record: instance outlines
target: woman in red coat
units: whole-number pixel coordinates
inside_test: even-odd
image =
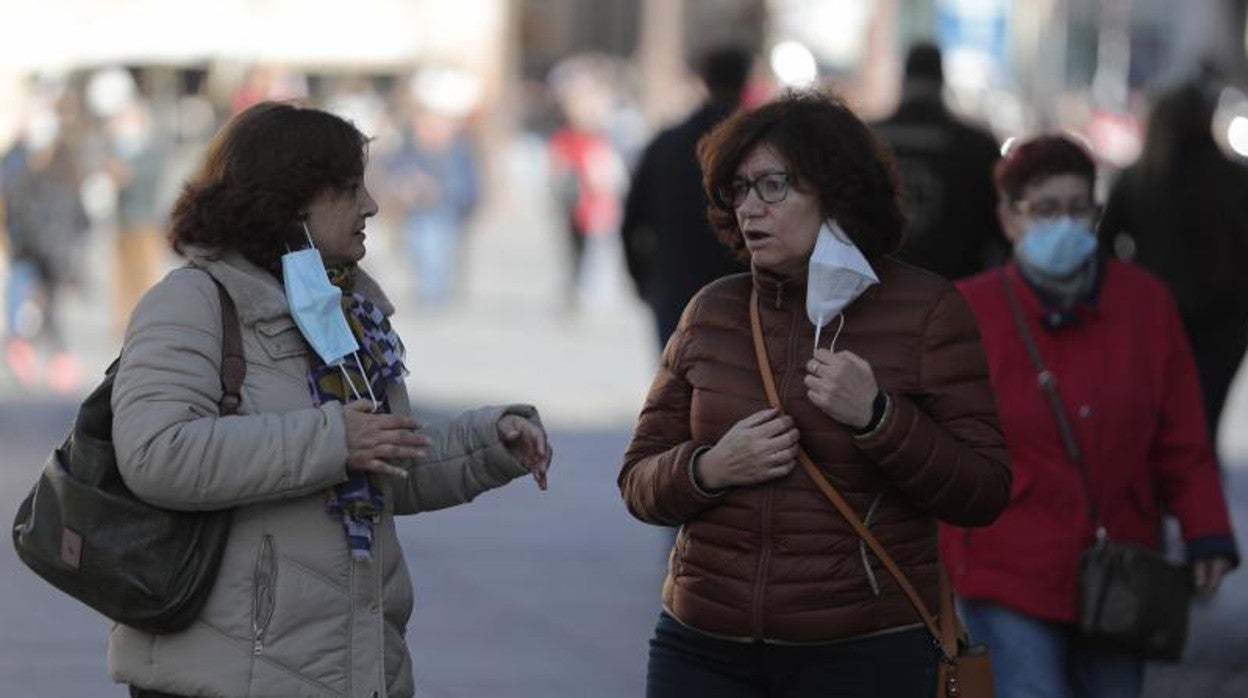
[[[1093,198],[1095,164],[1081,146],[1063,136],[1042,136],[1016,145],[999,163],[994,174],[1000,198],[998,214],[1015,251],[1013,262],[958,284],[978,320],[1014,471],[1010,506],[991,526],[974,529],[941,526],[941,549],[971,635],[991,646],[998,698],[1017,696],[1083,697],[1138,696],[1142,689],[1143,658],[1097,646],[1075,632],[1078,559],[1094,540],[1093,504],[1110,539],[1159,548],[1162,507],[1179,519],[1199,592],[1213,594],[1225,573],[1239,562],[1217,473],[1193,361],[1172,296],[1162,282],[1141,268],[1098,255],[1093,230],[1098,211]],[[1037,373],[1015,321],[1006,289],[1013,292],[1047,369],[1053,374],[1088,476],[1068,457],[1057,422],[1037,382]]]

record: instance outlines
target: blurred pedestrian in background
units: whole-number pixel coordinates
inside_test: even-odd
[[[901,104],[890,117],[872,126],[893,150],[904,186],[905,211],[909,220],[905,241],[896,257],[951,279],[960,279],[1001,263],[1007,256],[1006,244],[994,212],[996,201],[991,172],[999,157],[999,145],[990,132],[960,120],[946,106],[943,94],[945,84],[941,50],[932,43],[919,43],[911,47],[905,59]]]
[[[650,648],[647,696],[931,696],[936,686],[937,652],[912,603],[807,475],[793,470],[803,448],[890,552],[930,609],[938,608],[939,567],[935,521],[984,526],[1008,504],[1011,474],[973,315],[951,283],[891,258],[905,225],[888,156],[868,127],[837,98],[798,92],[723,122],[698,146],[712,226],[727,246],[750,261],[752,271],[711,282],[692,299],[662,356],[618,479],[629,512],[646,523],[680,526],[663,589],[662,610]],[[750,328],[754,304],[782,403],[773,410],[763,389]]]
[[[525,405],[483,407],[444,423],[419,426],[409,413],[403,345],[389,321],[394,308],[374,280],[357,266],[365,254],[365,225],[378,209],[363,181],[367,138],[348,122],[323,111],[264,101],[234,117],[211,142],[203,165],[188,183],[173,212],[171,240],[188,265],[171,272],[142,298],[130,322],[113,393],[115,443],[120,471],[135,495],[175,510],[233,509],[231,534],[211,593],[199,618],[185,631],[156,636],[120,624],[112,627],[108,661],[113,680],[131,685],[131,696],[290,696],[304,694],[413,696],[414,688],[405,635],[413,602],[411,582],[395,529],[394,516],[453,506],[529,472],[544,490],[551,453],[535,408]],[[234,301],[248,363],[238,416],[219,417],[222,309],[217,284]]]
[[[470,77],[461,72],[443,68],[427,68],[412,79],[410,107],[402,144],[385,162],[387,200],[394,202],[411,269],[415,274],[416,299],[421,306],[431,308],[440,307],[453,299],[459,291],[462,277],[461,250],[466,223],[475,211],[479,197],[479,169],[474,145],[467,132],[465,118],[476,103],[476,88]]]
[[[602,245],[618,233],[621,216],[621,198],[627,183],[627,170],[610,137],[608,129],[611,113],[616,97],[607,58],[591,54],[568,57],[552,69],[549,81],[559,107],[562,123],[550,137],[551,177],[560,217],[565,221],[569,253],[569,264],[565,306],[569,311],[577,311],[590,278],[598,271],[587,267],[587,249],[594,244]]]
[[[9,370],[21,387],[37,395],[46,387],[63,394],[75,390],[81,379],[81,366],[69,350],[58,310],[63,289],[80,281],[85,255],[83,243],[91,227],[79,192],[82,178],[77,157],[55,99],[40,99],[28,115],[21,137],[4,156],[0,169],[0,190],[7,243],[9,275],[4,293],[5,359]]]
[[[660,350],[675,328],[685,305],[702,286],[722,276],[743,271],[746,267],[717,240],[707,220],[707,204],[695,151],[698,140],[739,107],[742,91],[752,70],[753,56],[745,47],[723,46],[706,51],[696,62],[697,71],[708,93],[706,101],[683,122],[659,134],[647,147],[633,175],[625,204],[621,232],[628,270],[637,291],[653,312]]]
[[[1063,136],[1040,136],[1012,146],[996,169],[1001,224],[1014,246],[1014,260],[1003,269],[989,271],[959,284],[978,321],[1014,469],[1011,504],[993,525],[975,529],[941,527],[942,550],[970,635],[991,648],[997,697],[1041,696],[1095,698],[1139,696],[1145,667],[1141,657],[1086,641],[1075,630],[1079,555],[1091,546],[1099,524],[1111,539],[1159,549],[1162,506],[1179,518],[1199,592],[1210,596],[1239,559],[1203,416],[1203,405],[1191,355],[1173,299],[1161,281],[1141,268],[1096,254],[1093,160],[1080,145]],[[1045,367],[1054,378],[1084,463],[1071,462],[1007,295],[1013,294]]]
[[[1248,169],[1224,156],[1212,136],[1213,103],[1210,91],[1193,82],[1162,94],[1151,109],[1141,159],[1123,172],[1112,188],[1098,233],[1103,247],[1156,273],[1170,286],[1195,358],[1209,430],[1216,448],[1217,429],[1231,384],[1248,348]]]
[[[87,84],[88,101],[96,115],[103,119],[98,166],[109,176],[115,189],[116,254],[114,316],[118,328],[122,327],[138,299],[159,277],[165,267],[166,255],[161,228],[167,212],[157,210],[167,152],[155,125],[150,105],[139,83],[127,69],[111,68],[95,73]]]

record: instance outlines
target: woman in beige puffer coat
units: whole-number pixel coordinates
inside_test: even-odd
[[[442,424],[419,425],[412,419],[403,380],[402,345],[388,322],[394,308],[372,279],[355,265],[364,254],[364,225],[378,209],[362,182],[366,139],[349,123],[319,110],[265,102],[240,114],[221,130],[175,208],[170,239],[189,265],[174,271],[148,292],[131,317],[113,395],[115,444],[123,477],[136,495],[167,508],[190,510],[233,509],[233,526],[212,593],[198,619],[185,631],[157,636],[117,624],[109,640],[109,667],[114,680],[130,685],[131,696],[280,696],[398,698],[414,695],[411,665],[404,637],[413,602],[411,583],[395,531],[393,516],[452,506],[531,471],[543,488],[551,452],[535,409],[526,405],[480,408]],[[336,285],[343,290],[343,313],[361,349],[340,367],[324,365],[295,322],[283,283],[280,256],[312,242]],[[219,414],[222,310],[213,279],[224,287],[237,309],[247,366],[238,416]]]

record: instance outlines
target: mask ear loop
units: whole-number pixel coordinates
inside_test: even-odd
[[[372,406],[372,412],[376,413],[380,406],[364,369],[357,353],[353,351],[352,355],[355,360],[361,376],[363,377],[365,386]],[[337,363],[346,384],[351,391],[354,398],[361,401],[363,398],[362,394],[358,391],[345,368],[344,362]]]
[[[844,326],[844,319],[843,312],[838,312],[837,317],[839,322],[830,344],[829,349],[830,351],[834,351],[836,342]],[[819,344],[822,326],[817,326],[815,330],[815,349],[819,349]]]
[[[300,222],[310,247],[316,250],[316,246],[311,235],[307,224],[305,220],[300,220]]]
[[[844,327],[845,322],[843,312],[839,312],[837,317],[839,321],[837,329],[833,336],[832,340],[829,347],[829,351],[835,351],[835,346],[840,334]]]

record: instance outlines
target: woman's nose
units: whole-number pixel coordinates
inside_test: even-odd
[[[736,212],[739,219],[743,219],[758,216],[765,209],[766,205],[758,196],[754,189],[750,188],[736,208]]]

